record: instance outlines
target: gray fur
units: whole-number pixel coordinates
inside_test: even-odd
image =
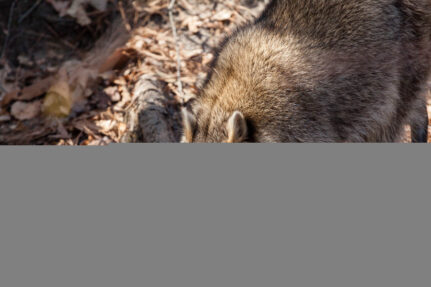
[[[247,135],[243,141],[254,142],[392,142],[399,138],[405,124],[411,123],[414,140],[419,142],[425,138],[428,119],[423,94],[430,70],[431,56],[431,0],[273,0],[258,20],[240,29],[228,38],[221,46],[205,85],[192,107],[190,114],[194,119],[192,124],[187,124],[189,137],[184,138],[184,142],[227,142],[230,133],[228,121],[237,110],[243,115],[247,126]]]

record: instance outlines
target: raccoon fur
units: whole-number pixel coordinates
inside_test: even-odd
[[[190,108],[183,110],[184,142],[393,142],[399,139],[405,124],[411,124],[413,142],[424,142],[427,138],[428,118],[424,94],[430,70],[431,56],[431,0],[273,0],[257,20],[239,29],[221,44],[205,84]]]

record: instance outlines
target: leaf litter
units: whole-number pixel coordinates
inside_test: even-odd
[[[125,131],[124,115],[132,100],[133,85],[141,75],[152,75],[166,84],[166,92],[176,99],[169,110],[174,113],[178,112],[180,102],[193,98],[204,79],[213,56],[213,50],[222,39],[238,25],[258,15],[267,1],[228,0],[215,2],[208,0],[177,0],[174,9],[175,24],[178,31],[181,65],[181,80],[184,87],[184,95],[180,94],[177,87],[176,54],[175,44],[168,16],[168,1],[162,0],[120,1],[96,0],[45,0],[35,9],[33,17],[43,8],[52,10],[50,17],[56,17],[62,21],[72,21],[87,30],[92,30],[94,37],[86,35],[71,42],[50,27],[40,31],[38,37],[50,47],[61,47],[66,49],[43,49],[39,51],[26,51],[0,61],[0,99],[1,103],[0,122],[0,144],[96,145],[102,145],[119,142]],[[81,49],[81,42],[91,42],[92,49]],[[103,25],[100,21],[110,18],[115,20],[109,25]],[[69,58],[69,51],[74,51]]]
[[[0,60],[0,144],[90,145],[103,145],[119,142],[125,132],[124,116],[133,98],[133,85],[142,75],[152,75],[167,85],[164,92],[173,96],[175,100],[169,110],[173,113],[178,113],[180,104],[193,98],[204,81],[214,56],[214,49],[222,39],[239,25],[258,16],[269,0],[225,0],[221,1],[201,0],[176,0],[173,13],[178,36],[181,65],[181,78],[183,93],[178,92],[176,46],[168,16],[168,0],[109,1],[105,0],[44,0],[34,12],[50,10],[48,17],[69,23],[62,32],[48,26],[32,35],[44,43],[43,49],[38,50],[30,49]],[[70,35],[77,36],[71,40]]]

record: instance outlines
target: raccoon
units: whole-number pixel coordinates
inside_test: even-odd
[[[183,109],[184,142],[392,142],[398,140],[405,124],[411,124],[413,142],[427,142],[428,118],[424,93],[431,62],[431,0],[273,0],[257,20],[239,29],[222,43],[203,87],[189,109]]]

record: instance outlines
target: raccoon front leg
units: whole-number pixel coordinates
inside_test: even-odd
[[[425,99],[421,97],[422,98],[418,99],[413,111],[410,119],[411,133],[411,138],[413,143],[427,143],[428,135],[428,127],[429,119],[427,111],[427,105]]]

